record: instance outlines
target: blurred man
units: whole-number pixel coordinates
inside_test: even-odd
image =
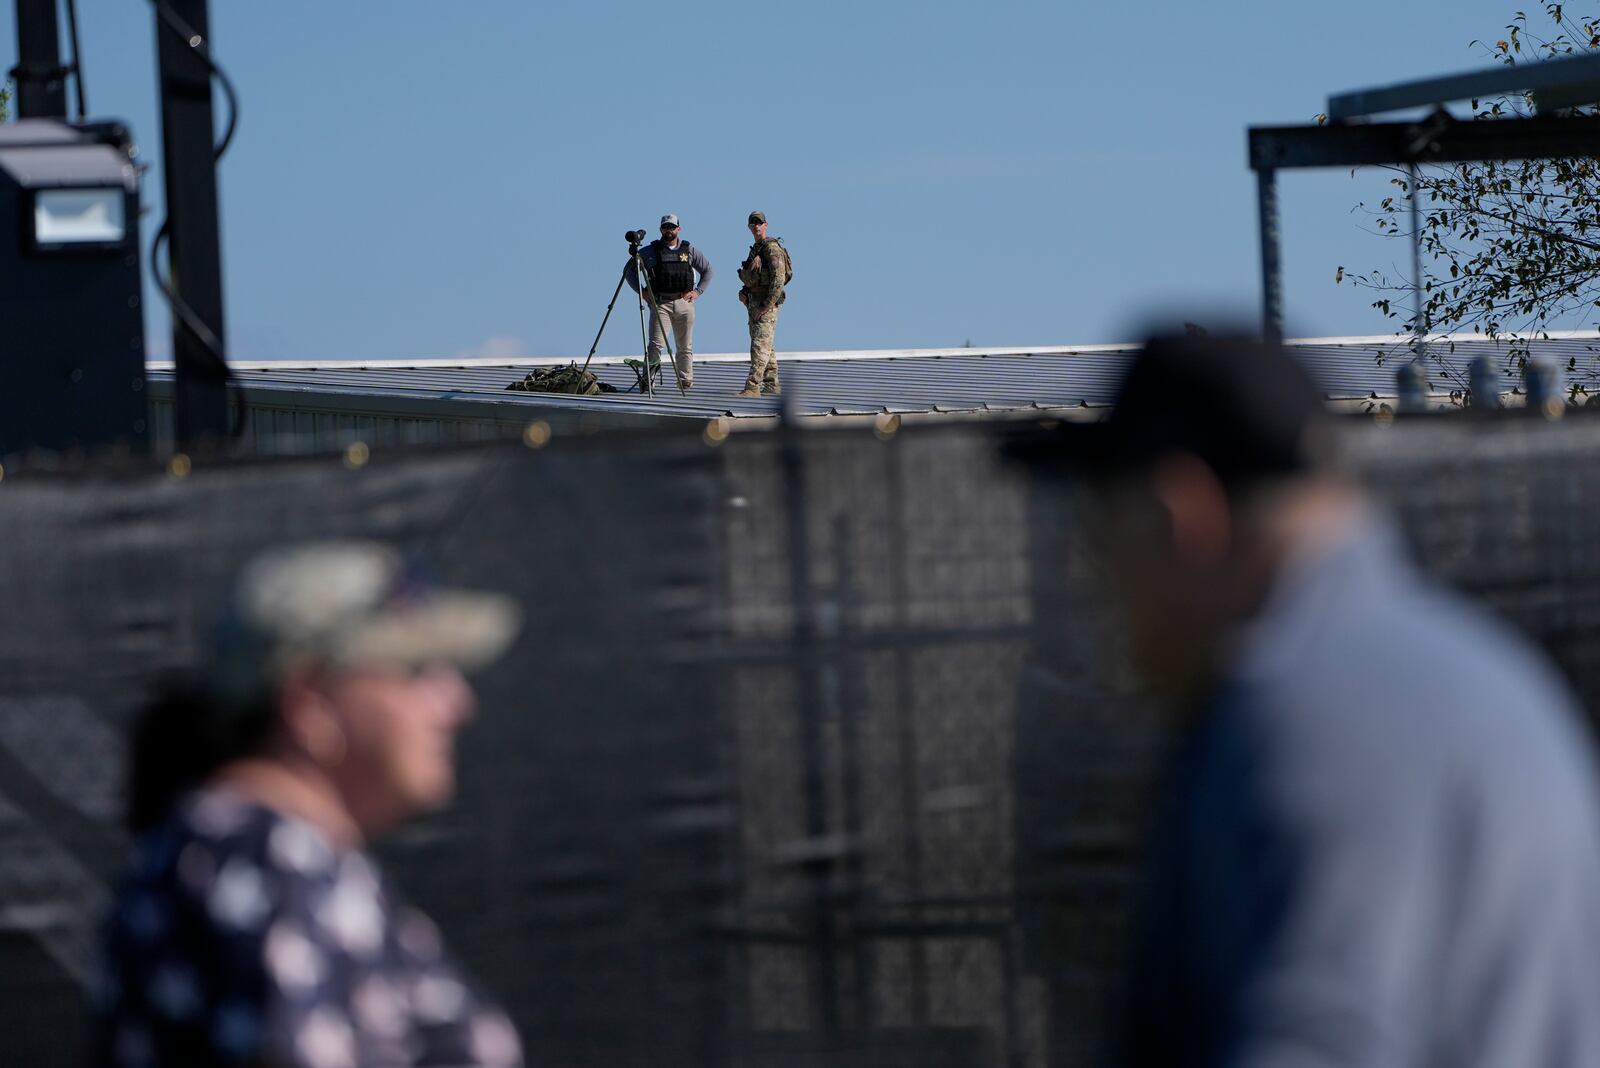
[[[780,239],[767,236],[767,218],[762,211],[752,211],[746,221],[754,241],[739,270],[739,278],[743,284],[738,297],[747,309],[751,342],[751,370],[739,397],[781,393],[774,350],[775,330],[779,307],[787,297],[784,288],[792,276],[792,266],[789,256]]]
[[[705,291],[714,274],[709,258],[681,237],[681,227],[677,215],[668,213],[660,221],[660,238],[649,243],[641,252],[648,279],[647,295],[651,310],[646,359],[650,370],[658,366],[661,353],[667,346],[667,329],[670,324],[676,344],[674,357],[678,387],[686,393],[693,385],[693,356],[692,341],[696,301]],[[626,274],[630,287],[637,291],[640,285],[636,266],[631,261]]]
[[[1510,630],[1423,579],[1404,558],[1398,536],[1370,501],[1330,466],[1331,432],[1321,399],[1298,366],[1280,351],[1246,342],[1195,338],[1152,340],[1130,370],[1110,419],[1020,443],[1016,450],[1045,472],[1086,476],[1106,570],[1139,672],[1181,715],[1181,738],[1160,807],[1132,976],[1124,1063],[1134,1066],[1556,1068],[1600,1065],[1600,830],[1595,769],[1572,699],[1546,663]]]

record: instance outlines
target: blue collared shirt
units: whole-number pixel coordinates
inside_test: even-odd
[[[1175,756],[1152,856],[1133,981],[1127,1064],[1219,1068],[1583,1068],[1600,1064],[1600,797],[1588,739],[1566,687],[1525,640],[1469,604],[1424,582],[1405,559],[1393,530],[1376,525],[1291,569],[1241,643],[1239,657]]]

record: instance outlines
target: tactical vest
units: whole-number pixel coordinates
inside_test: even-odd
[[[772,288],[787,282],[788,267],[787,250],[778,238],[768,237],[753,242],[739,271],[739,276],[744,283],[746,290],[764,304]],[[762,271],[756,272],[750,264],[759,256],[762,261]],[[787,290],[779,294],[778,304],[787,300]]]
[[[681,294],[695,288],[692,248],[687,241],[680,240],[678,249],[670,249],[659,239],[650,243],[657,256],[656,265],[651,273],[652,290],[658,294]]]

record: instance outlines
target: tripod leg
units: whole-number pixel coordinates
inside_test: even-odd
[[[654,395],[653,382],[662,370],[659,359],[654,370],[650,367],[649,350],[650,340],[645,325],[643,312],[646,302],[644,294],[648,289],[648,276],[641,257],[636,257],[638,273],[641,283],[639,294],[640,301],[641,331],[645,346],[645,355],[644,360],[647,382],[647,389],[650,396]],[[653,319],[662,334],[662,343],[668,358],[675,364],[675,356],[672,346],[670,325],[663,317],[660,306],[652,299],[649,304]]]
[[[661,341],[666,357],[665,362],[658,362],[657,369],[658,377],[664,373],[664,368],[668,362],[674,367],[674,376],[676,382],[676,359],[672,340],[673,326],[660,304],[653,304],[652,308],[661,334]]]
[[[597,349],[602,335],[627,276],[627,267],[625,266],[622,274],[619,278],[593,343],[583,366],[582,371],[586,372],[589,365]]]
[[[642,263],[639,266],[640,289],[638,295],[638,300],[641,329],[641,337],[644,345],[643,360],[643,375],[646,394],[653,397],[653,378],[650,366],[649,339],[644,312],[645,308],[645,300],[644,295],[647,279]]]
[[[675,356],[672,345],[672,324],[662,313],[660,304],[655,304],[654,308],[662,338],[662,343],[668,361],[674,365],[676,378]]]

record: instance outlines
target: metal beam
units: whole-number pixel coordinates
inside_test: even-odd
[[[1281,344],[1283,340],[1283,306],[1280,255],[1280,235],[1278,202],[1275,169],[1263,168],[1258,171],[1258,215],[1263,287],[1263,336],[1270,344]]]
[[[214,115],[210,67],[198,50],[210,46],[207,0],[160,0],[172,18],[156,15],[171,286],[206,336],[196,331],[184,314],[173,314],[173,347],[176,376],[175,419],[179,449],[190,450],[208,439],[220,441],[229,434],[224,312],[217,178],[214,157]]]
[[[1540,110],[1597,102],[1600,98],[1582,93],[1579,100],[1572,100],[1573,88],[1600,82],[1600,55],[1590,55],[1431,78],[1385,87],[1347,92],[1328,97],[1327,118],[1332,123],[1412,108],[1441,106],[1456,101],[1496,97],[1509,94],[1534,93]],[[1552,94],[1547,100],[1542,93]]]
[[[1427,121],[1415,123],[1358,124],[1317,126],[1253,127],[1248,131],[1249,163],[1253,170],[1417,163],[1438,163],[1488,160],[1580,158],[1600,155],[1600,116],[1542,117],[1496,121]]]
[[[18,64],[9,72],[16,84],[17,117],[66,119],[66,99],[65,80],[68,70],[61,65],[56,0],[16,0]]]

